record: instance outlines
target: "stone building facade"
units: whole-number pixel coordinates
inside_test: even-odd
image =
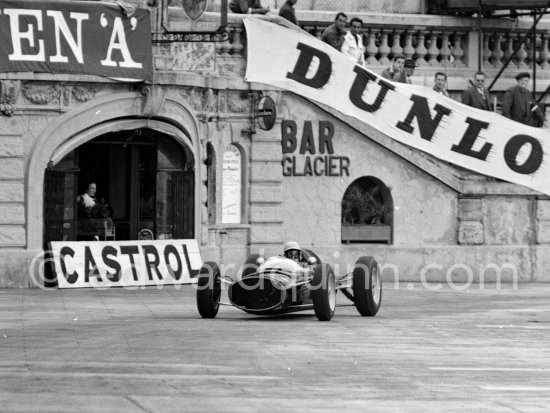
[[[153,45],[155,74],[153,83],[133,83],[92,76],[57,74],[1,73],[0,140],[0,287],[37,287],[47,241],[78,238],[78,225],[73,201],[90,178],[102,182],[98,189],[113,205],[119,239],[135,239],[141,229],[150,229],[155,237],[189,237],[197,239],[204,260],[214,260],[226,265],[230,274],[251,253],[279,254],[284,241],[294,239],[343,271],[360,255],[373,255],[381,263],[385,281],[448,281],[489,280],[550,281],[550,198],[526,188],[474,174],[403,145],[367,125],[290,93],[243,81],[246,62],[244,29],[238,17],[230,16],[230,41],[222,43],[165,43]],[[343,200],[347,190],[358,182],[376,183],[385,210],[378,222],[346,223]],[[253,112],[259,98],[269,95],[276,103],[277,117],[273,129],[262,131]],[[303,154],[298,148],[282,152],[283,139],[292,132],[300,145],[304,139],[316,147]],[[455,83],[471,74],[463,65],[450,68]],[[333,152],[321,152],[320,136],[332,136]],[[440,68],[429,65],[420,72],[427,78]],[[177,23],[178,11],[167,14]],[[137,7],[148,7],[146,2],[136,1]],[[52,216],[62,217],[60,222],[52,222]],[[153,24],[160,17],[152,12]],[[500,89],[510,84],[507,78]]]

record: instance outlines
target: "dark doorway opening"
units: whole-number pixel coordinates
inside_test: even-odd
[[[103,240],[112,239],[121,240],[183,238],[194,238],[194,159],[189,149],[179,144],[169,136],[149,129],[115,132],[104,135],[84,144],[67,155],[56,165],[50,166],[46,172],[44,204],[44,243],[56,240]],[[88,208],[81,201],[91,182],[95,183],[97,191],[95,195],[93,207]]]

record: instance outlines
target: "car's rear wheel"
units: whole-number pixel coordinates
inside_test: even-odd
[[[382,283],[378,264],[374,258],[369,256],[363,256],[358,259],[355,265],[353,273],[353,292],[355,307],[362,316],[375,316],[380,309],[382,298]]]
[[[330,321],[334,315],[336,304],[336,286],[334,273],[329,264],[320,264],[315,268],[311,287],[311,291],[314,310],[317,317],[320,321]]]
[[[218,312],[221,294],[221,275],[218,265],[214,262],[205,262],[201,267],[198,278],[196,298],[198,310],[202,318],[214,318]]]

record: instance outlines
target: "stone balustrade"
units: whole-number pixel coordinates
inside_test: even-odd
[[[414,59],[418,67],[429,66],[433,67],[446,66],[462,68],[466,67],[466,57],[463,47],[467,47],[469,31],[463,28],[447,30],[433,28],[419,29],[414,27],[401,29],[382,27],[368,27],[363,32],[363,36],[367,66],[374,68],[378,66],[388,66],[392,57],[397,54],[403,54],[408,58]],[[312,26],[304,25],[303,28],[311,34],[320,38],[325,26]]]
[[[477,31],[478,19],[462,17],[408,14],[370,14],[356,14],[364,20],[363,34],[367,67],[378,73],[390,64],[391,58],[396,54],[402,54],[414,60],[418,66],[412,81],[417,84],[432,85],[434,72],[441,71],[447,72],[449,90],[458,93],[467,87],[467,82],[478,69],[479,58],[481,57],[481,69],[487,73],[490,82],[513,52],[514,48],[531,28],[532,20],[492,19],[482,19],[481,32]],[[537,91],[543,91],[550,83],[550,53],[548,43],[550,35],[550,22],[539,23],[537,28],[535,46],[537,56],[533,59],[533,39],[529,38],[521,47],[493,89],[497,94],[515,84],[514,76],[521,71],[531,71],[534,63],[537,71]],[[244,74],[245,61],[239,62],[235,60],[246,58],[246,36],[241,15],[229,14],[228,40],[214,46],[220,76]],[[334,12],[308,11],[299,12],[297,13],[301,28],[320,39],[323,30],[334,20]],[[172,10],[169,14],[173,27],[177,27],[179,10]]]

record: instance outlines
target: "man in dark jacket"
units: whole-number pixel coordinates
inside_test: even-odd
[[[527,72],[522,72],[516,76],[517,85],[507,90],[504,97],[502,105],[502,112],[503,116],[524,124],[537,127],[542,125],[546,120],[542,111],[535,102],[531,93],[527,88],[530,78],[530,74]]]
[[[336,22],[329,26],[323,31],[321,39],[325,42],[329,44],[339,51],[341,51],[342,46],[345,40],[346,30],[345,32],[345,27],[347,20],[347,16],[344,12],[339,12],[336,16],[335,21]]]
[[[286,1],[280,9],[279,11],[279,15],[292,23],[296,25],[298,25],[298,23],[296,17],[294,6],[297,2],[299,0],[286,0]]]
[[[474,76],[474,84],[464,91],[462,95],[462,103],[467,105],[473,107],[484,110],[491,111],[492,109],[492,98],[490,93],[485,87],[485,80],[486,76],[484,72],[477,72]]]

